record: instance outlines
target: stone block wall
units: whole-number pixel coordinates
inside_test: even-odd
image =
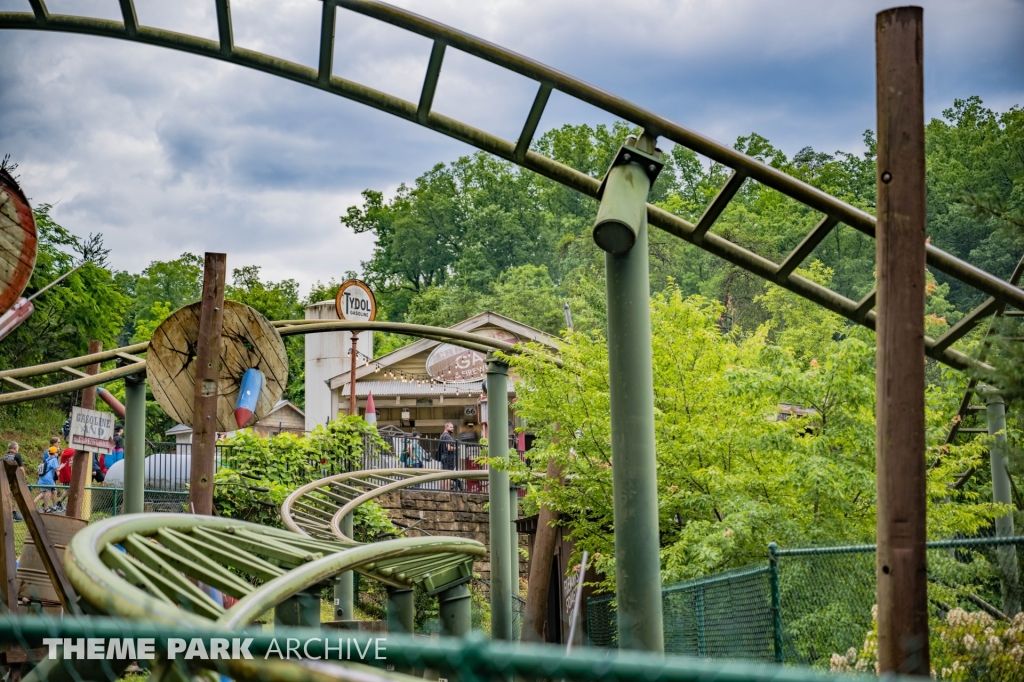
[[[414,526],[405,535],[409,537],[420,537],[426,535],[443,535],[474,539],[489,547],[489,517],[486,507],[489,498],[486,494],[437,491],[426,491],[406,489],[381,496],[378,501],[388,512],[393,521],[404,526]],[[485,580],[490,580],[489,554],[474,564],[474,572]],[[520,576],[526,579],[528,568],[527,559],[520,554]],[[526,548],[527,536],[520,536],[520,547]]]

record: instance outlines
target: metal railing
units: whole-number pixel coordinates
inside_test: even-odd
[[[484,448],[479,443],[453,440],[415,438],[410,435],[380,434],[387,446],[383,448],[369,439],[365,439],[361,465],[361,469],[406,468],[466,471],[488,469],[485,459]],[[468,481],[457,480],[424,483],[421,489],[471,493],[488,493],[487,481]],[[521,460],[525,460],[525,451],[517,450],[515,439],[511,437],[509,443],[510,452],[515,451]]]

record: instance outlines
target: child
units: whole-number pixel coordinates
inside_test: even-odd
[[[42,466],[43,472],[36,484],[41,487],[41,492],[33,499],[33,504],[38,504],[41,497],[44,501],[44,513],[51,513],[55,504],[55,474],[59,466],[57,455],[60,440],[57,436],[50,439],[50,446],[44,455]]]

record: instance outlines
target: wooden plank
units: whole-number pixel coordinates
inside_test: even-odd
[[[0,261],[0,314],[9,309],[23,293],[31,278],[36,260],[37,244],[36,228],[32,212],[27,199],[14,178],[5,170],[0,170]]]
[[[196,343],[195,374],[193,401],[193,439],[191,451],[190,502],[194,514],[211,515],[213,511],[213,482],[215,463],[215,447],[217,427],[218,389],[221,366],[221,337],[223,328],[224,292],[226,277],[226,254],[206,253],[198,335]]]
[[[923,85],[923,10],[918,7],[900,7],[876,14],[878,174],[877,231],[877,320],[876,405],[877,549],[878,651],[879,673],[930,675],[926,553],[925,386],[924,323],[925,301],[925,175]]]
[[[24,518],[28,530],[43,562],[44,566],[66,612],[78,616],[82,615],[78,602],[78,597],[70,583],[40,515],[33,503],[25,478],[23,469],[14,462],[5,461],[4,465],[6,476],[12,495]]]
[[[5,474],[0,477],[0,522],[0,601],[8,611],[17,612],[18,594],[16,576],[15,532],[13,518],[14,505],[8,480]]]

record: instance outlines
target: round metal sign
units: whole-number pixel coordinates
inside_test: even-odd
[[[339,319],[344,320],[364,322],[372,322],[376,316],[376,303],[372,292],[366,284],[358,280],[348,280],[341,285],[336,296],[336,308]]]
[[[428,357],[426,363],[426,372],[435,379],[448,382],[470,382],[479,380],[486,375],[486,357],[483,353],[450,344],[442,344],[435,348]],[[519,343],[519,339],[510,332],[497,328],[481,329],[472,331],[476,334],[511,344]]]

